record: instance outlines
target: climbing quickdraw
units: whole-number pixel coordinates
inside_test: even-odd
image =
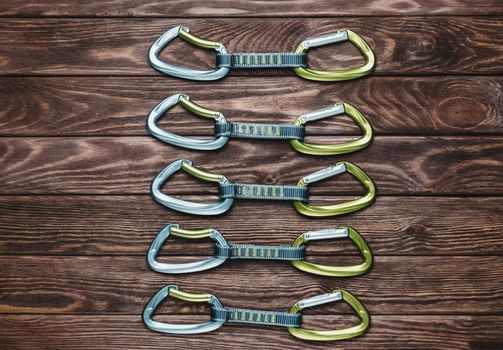
[[[267,53],[237,53],[229,54],[222,43],[202,39],[190,33],[188,27],[178,26],[167,31],[157,39],[151,47],[148,56],[151,66],[158,71],[173,76],[193,80],[214,80],[222,78],[229,73],[230,68],[293,68],[296,74],[306,79],[322,81],[338,81],[349,80],[361,77],[370,73],[375,66],[375,57],[369,45],[356,33],[347,29],[343,29],[334,33],[303,41],[297,48],[295,52]],[[330,71],[323,71],[307,68],[307,53],[310,48],[318,47],[348,40],[358,48],[366,63],[359,67]],[[214,49],[216,53],[216,70],[195,70],[182,67],[178,67],[163,61],[159,57],[160,52],[177,36],[189,43],[204,49]]]
[[[340,289],[336,289],[328,293],[304,299],[294,304],[288,312],[245,309],[224,307],[219,299],[215,295],[207,293],[192,293],[181,291],[177,285],[167,285],[158,291],[147,304],[143,312],[143,322],[149,329],[163,333],[180,334],[193,334],[213,331],[221,327],[225,322],[287,327],[288,331],[295,337],[307,340],[322,341],[329,341],[345,339],[355,337],[364,334],[370,323],[370,317],[366,309],[358,299],[347,291]],[[333,330],[318,330],[302,328],[302,310],[320,305],[340,301],[345,301],[355,310],[360,319],[360,323],[351,327]],[[159,304],[169,296],[183,301],[200,303],[205,302],[211,306],[211,321],[197,324],[179,324],[159,322],[152,319],[154,313]]]
[[[374,184],[365,172],[352,163],[340,162],[333,166],[318,171],[303,177],[296,186],[278,185],[247,184],[231,183],[225,176],[211,173],[195,168],[189,160],[181,159],[173,162],[161,171],[154,179],[151,186],[151,192],[155,200],[161,204],[174,210],[191,214],[204,215],[217,215],[225,212],[231,208],[235,198],[267,200],[292,200],[297,211],[305,215],[322,217],[346,214],[366,207],[373,201],[376,192]],[[367,192],[364,196],[345,202],[332,205],[320,206],[308,204],[309,186],[314,183],[346,172],[352,174],[366,188]],[[161,187],[174,173],[180,169],[201,180],[218,183],[220,200],[212,203],[195,203],[175,198],[162,192]]]
[[[228,122],[220,112],[205,108],[191,101],[188,95],[182,94],[174,94],[161,102],[149,113],[147,124],[148,131],[155,137],[169,144],[190,149],[203,150],[213,150],[223,147],[231,137],[238,138],[263,139],[289,140],[293,148],[302,153],[317,155],[332,155],[350,153],[367,147],[372,139],[372,128],[361,112],[351,105],[346,103],[338,103],[323,109],[299,116],[291,125]],[[305,125],[310,122],[334,116],[346,114],[354,120],[364,133],[360,138],[343,143],[333,144],[312,144],[304,142]],[[215,120],[215,138],[210,140],[195,139],[177,135],[159,127],[158,122],[165,112],[177,104],[179,104],[187,110],[201,117]]]
[[[353,228],[344,226],[336,229],[327,229],[303,233],[290,245],[265,245],[243,244],[229,244],[219,231],[213,229],[191,230],[182,229],[176,224],[171,224],[163,228],[152,242],[147,255],[147,260],[150,267],[156,272],[175,274],[189,273],[207,270],[220,265],[228,259],[282,260],[291,261],[294,266],[303,271],[314,274],[326,276],[343,277],[361,275],[368,271],[372,263],[372,254],[363,237]],[[349,238],[355,243],[363,258],[363,262],[357,265],[347,266],[331,266],[316,264],[305,260],[306,254],[305,244],[311,241],[319,240],[338,239]],[[160,249],[170,236],[189,239],[198,239],[211,238],[215,243],[215,252],[213,257],[200,261],[185,263],[171,263],[159,262],[157,259]]]

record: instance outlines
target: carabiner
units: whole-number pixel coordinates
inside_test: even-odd
[[[310,184],[347,172],[351,174],[366,188],[367,192],[365,195],[353,200],[333,205],[321,206],[312,205],[299,201],[295,201],[294,205],[297,211],[308,216],[323,217],[337,215],[341,215],[359,210],[371,204],[375,197],[376,193],[375,186],[373,182],[365,172],[354,164],[347,162],[338,162],[335,166],[323,169],[314,173],[308,175],[304,177],[298,182],[297,186],[301,188],[308,188]]]
[[[161,204],[174,210],[191,214],[204,215],[217,215],[226,212],[233,204],[234,198],[226,198],[222,199],[217,202],[208,204],[196,203],[178,199],[165,194],[161,190],[162,185],[169,179],[172,174],[179,170],[182,170],[195,177],[204,181],[215,182],[221,186],[230,182],[224,176],[210,173],[200,170],[192,166],[192,161],[181,159],[173,162],[160,172],[154,179],[151,186],[151,193],[155,200]]]
[[[230,209],[235,198],[248,199],[293,201],[297,211],[305,215],[319,217],[340,215],[359,210],[371,204],[376,194],[375,187],[372,181],[365,172],[352,163],[340,162],[334,166],[326,168],[306,176],[301,179],[296,186],[230,183],[225,176],[211,173],[195,168],[189,160],[179,159],[170,164],[155,177],[151,186],[151,193],[155,200],[161,204],[174,210],[191,214],[204,215],[217,215],[225,212]],[[359,198],[347,202],[325,206],[318,206],[307,204],[309,195],[308,185],[345,172],[349,172],[359,180],[367,190],[367,194]],[[177,199],[162,192],[161,188],[171,175],[181,169],[200,180],[218,183],[220,201],[208,204],[198,203]]]
[[[195,70],[182,67],[178,67],[163,61],[159,57],[160,52],[173,40],[177,37],[179,37],[189,43],[204,49],[213,49],[220,54],[227,54],[225,47],[220,43],[206,40],[191,34],[187,27],[177,26],[167,31],[156,40],[149,50],[148,59],[153,68],[165,74],[186,79],[204,81],[221,79],[223,77],[229,72],[229,68],[223,67],[213,70]]]
[[[372,264],[373,258],[371,251],[363,237],[354,228],[347,226],[343,226],[336,229],[329,229],[307,232],[301,235],[292,243],[292,247],[300,247],[311,241],[317,240],[350,238],[357,247],[363,258],[363,262],[361,264],[349,266],[331,266],[312,263],[305,260],[291,262],[297,268],[303,271],[314,274],[326,276],[346,277],[360,275],[368,271]]]
[[[223,308],[223,307],[219,299],[211,294],[201,293],[196,294],[180,291],[177,285],[167,285],[161,289],[150,299],[145,308],[142,316],[145,326],[152,330],[164,333],[179,334],[192,334],[203,333],[213,331],[221,327],[224,323],[224,321],[211,320],[207,322],[195,324],[177,324],[160,322],[152,320],[152,316],[159,304],[166,298],[170,296],[180,300],[191,302],[206,302],[215,308]]]
[[[211,140],[203,140],[190,138],[177,135],[159,127],[157,122],[164,114],[168,110],[177,104],[179,104],[185,109],[193,113],[198,116],[205,118],[212,119],[219,123],[226,123],[224,116],[219,112],[205,108],[192,102],[188,96],[184,94],[175,94],[160,102],[150,113],[147,120],[147,129],[153,136],[169,144],[190,149],[203,150],[214,150],[222,147],[228,142],[229,136],[218,136]]]
[[[319,341],[329,341],[345,339],[355,337],[364,333],[370,324],[370,316],[365,308],[356,297],[343,289],[336,289],[329,293],[301,300],[292,306],[289,312],[247,309],[224,307],[216,295],[205,293],[191,293],[180,291],[177,285],[167,285],[157,292],[148,303],[143,311],[143,321],[147,328],[158,332],[176,334],[193,334],[213,331],[221,327],[225,322],[287,327],[288,331],[294,336],[301,339]],[[342,300],[346,301],[357,313],[362,321],[356,326],[335,330],[314,330],[302,328],[302,310],[308,308]],[[211,306],[211,321],[199,324],[178,324],[157,322],[152,319],[155,310],[164,298],[169,296],[178,299],[191,302],[208,302]]]
[[[339,290],[334,290],[330,293],[304,299],[296,303],[289,311],[289,313],[296,314],[305,309],[324,304],[343,300],[351,306],[357,314],[361,320],[359,324],[348,328],[333,330],[315,330],[298,327],[288,327],[288,331],[295,337],[306,340],[321,341],[332,341],[346,339],[355,337],[365,333],[370,323],[370,317],[366,309],[360,301],[346,290],[338,289]]]
[[[219,231],[214,229],[191,230],[181,229],[178,224],[170,224],[163,228],[152,242],[147,255],[147,261],[150,268],[157,272],[175,274],[187,273],[208,270],[220,265],[228,259],[284,260],[289,261],[297,268],[308,273],[326,276],[343,277],[360,275],[368,271],[372,263],[372,254],[363,237],[353,228],[344,226],[334,229],[327,229],[302,233],[290,246],[283,245],[229,244]],[[350,238],[358,248],[364,260],[361,264],[350,266],[330,266],[314,264],[305,260],[306,252],[304,245],[309,241],[318,240],[337,239]],[[177,237],[189,239],[196,239],[211,238],[215,243],[214,256],[198,262],[182,263],[162,263],[156,260],[161,247],[166,241],[170,235]]]
[[[340,30],[334,33],[303,41],[294,52],[248,53],[237,53],[229,54],[222,43],[205,40],[190,34],[188,27],[178,26],[164,33],[151,47],[149,53],[149,61],[153,68],[166,74],[182,78],[196,80],[217,80],[228,74],[230,68],[293,68],[296,74],[306,79],[321,81],[338,81],[354,79],[369,74],[375,66],[375,56],[368,44],[356,33],[347,29]],[[367,62],[360,67],[331,71],[321,71],[307,68],[307,52],[309,48],[322,46],[347,40],[351,41],[358,49]],[[210,71],[200,71],[177,67],[162,61],[158,57],[163,48],[178,36],[190,43],[205,49],[215,49],[217,53],[216,60],[216,70]]]
[[[332,71],[323,71],[300,67],[294,68],[294,71],[300,76],[306,79],[321,81],[342,81],[355,79],[369,74],[373,69],[375,65],[375,56],[371,48],[364,40],[364,39],[354,32],[348,29],[343,29],[334,33],[306,40],[299,45],[295,52],[298,53],[306,53],[311,48],[323,46],[330,44],[349,40],[349,41],[355,45],[365,59],[365,64],[358,67]]]
[[[160,102],[148,115],[147,128],[153,136],[169,144],[190,149],[203,150],[213,150],[223,147],[228,141],[230,137],[238,138],[284,140],[288,140],[293,148],[302,153],[316,155],[332,155],[350,153],[367,147],[372,139],[372,128],[362,113],[353,106],[346,103],[338,103],[323,109],[299,116],[291,125],[228,122],[222,113],[201,106],[191,101],[189,96],[182,94],[175,94]],[[346,114],[354,120],[364,133],[360,138],[341,143],[331,144],[312,144],[304,142],[305,125],[310,122],[342,114]],[[198,116],[215,120],[215,135],[213,140],[194,139],[177,135],[159,127],[158,122],[162,115],[177,103]]]

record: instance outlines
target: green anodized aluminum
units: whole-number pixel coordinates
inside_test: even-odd
[[[368,271],[372,265],[373,257],[370,249],[363,237],[354,228],[347,226],[338,228],[340,229],[329,235],[322,231],[314,232],[307,232],[301,235],[292,243],[292,247],[299,247],[304,245],[310,241],[324,239],[327,235],[331,238],[349,237],[357,247],[363,258],[363,262],[361,264],[349,266],[332,266],[317,264],[304,260],[292,261],[292,264],[300,270],[313,274],[337,277],[346,277],[360,275]]]
[[[294,204],[296,210],[301,213],[308,216],[322,217],[329,216],[341,215],[356,211],[364,208],[371,204],[375,198],[376,192],[375,185],[368,175],[361,169],[352,163],[346,162],[339,162],[333,167],[327,168],[304,177],[297,184],[298,187],[308,188],[310,184],[314,183],[335,175],[346,172],[351,174],[364,186],[367,191],[365,195],[353,200],[337,204],[322,206],[309,204],[301,201],[295,201]]]
[[[299,327],[288,327],[288,331],[294,336],[305,340],[320,341],[332,341],[346,339],[355,337],[365,333],[370,323],[370,317],[367,311],[361,302],[354,296],[345,290],[338,289],[331,292],[332,293],[322,296],[317,296],[302,300],[293,305],[289,312],[294,314],[298,313],[307,308],[324,304],[328,302],[342,300],[349,304],[354,310],[360,318],[360,322],[358,325],[346,328],[333,330],[316,330]],[[330,298],[332,295],[332,301]]]
[[[376,60],[373,52],[369,45],[365,42],[363,38],[354,32],[348,29],[343,29],[335,33],[320,37],[306,40],[299,45],[295,52],[300,53],[306,53],[310,48],[323,46],[329,44],[348,40],[356,46],[365,60],[365,64],[359,67],[330,71],[326,71],[316,70],[304,67],[297,67],[293,69],[298,75],[306,79],[322,81],[342,81],[354,79],[367,75],[373,70]]]

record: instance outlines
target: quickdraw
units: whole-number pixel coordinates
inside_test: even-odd
[[[363,208],[371,204],[375,197],[376,192],[374,184],[365,172],[355,165],[347,162],[340,162],[333,166],[318,171],[303,177],[296,186],[280,185],[247,184],[231,183],[225,176],[211,173],[201,170],[193,166],[191,160],[179,159],[166,166],[154,179],[151,186],[152,197],[159,203],[174,210],[186,213],[200,215],[219,215],[229,210],[236,198],[248,199],[293,201],[295,209],[304,215],[322,217],[346,214]],[[328,178],[347,172],[351,174],[368,190],[366,194],[356,199],[337,204],[322,206],[308,204],[309,190],[309,185]],[[175,198],[162,192],[160,187],[179,169],[201,180],[218,183],[220,200],[212,203],[196,203]]]
[[[367,147],[372,139],[372,128],[362,113],[353,106],[346,103],[338,103],[323,109],[299,116],[291,125],[246,123],[228,122],[222,113],[201,106],[191,101],[189,96],[182,94],[175,94],[162,101],[150,112],[147,122],[147,128],[153,136],[169,144],[190,149],[203,150],[214,150],[222,147],[228,142],[229,138],[270,139],[281,140],[288,140],[293,148],[302,153],[317,155],[332,155],[350,153]],[[361,129],[363,134],[360,138],[343,143],[331,144],[313,144],[304,142],[305,130],[305,125],[309,122],[345,114],[354,120]],[[215,137],[210,140],[195,139],[177,135],[159,127],[158,121],[168,110],[178,104],[199,117],[215,120]]]
[[[265,53],[237,53],[229,54],[222,43],[203,39],[192,34],[187,27],[177,26],[167,31],[156,40],[149,50],[148,60],[153,68],[163,73],[176,77],[193,80],[214,80],[222,78],[227,74],[231,68],[283,68],[288,67],[293,68],[296,74],[306,79],[321,81],[338,81],[349,80],[361,77],[370,73],[375,65],[375,56],[368,44],[356,33],[348,29],[343,29],[331,34],[305,40],[298,46],[295,52]],[[307,53],[310,48],[318,47],[348,40],[353,43],[358,49],[365,60],[364,64],[358,67],[331,71],[324,71],[307,68]],[[163,61],[159,57],[160,52],[177,36],[189,43],[204,49],[214,49],[216,53],[216,70],[195,70],[182,67],[178,67]]]
[[[336,289],[329,293],[307,298],[299,301],[292,306],[288,312],[245,309],[224,307],[219,299],[215,295],[207,293],[192,293],[181,291],[177,285],[167,285],[158,291],[147,304],[143,312],[143,322],[149,329],[163,333],[180,334],[193,334],[213,331],[221,327],[225,322],[287,327],[288,331],[294,336],[305,340],[324,341],[332,341],[356,337],[366,332],[370,322],[370,317],[366,309],[358,299],[347,291],[340,289]],[[340,301],[344,301],[352,307],[360,318],[360,323],[351,327],[333,330],[318,330],[302,328],[302,310],[320,305]],[[211,321],[197,324],[177,324],[154,321],[152,317],[159,304],[169,296],[183,301],[200,303],[207,302],[211,307]]]
[[[354,228],[345,226],[334,229],[327,229],[303,233],[290,245],[265,245],[243,244],[229,244],[219,231],[213,229],[191,230],[182,229],[178,224],[171,224],[163,228],[152,242],[147,255],[147,260],[150,268],[157,272],[175,274],[189,273],[207,270],[220,265],[228,259],[242,259],[283,260],[290,261],[294,266],[303,271],[314,274],[326,276],[343,277],[361,275],[368,271],[372,263],[372,254],[365,240]],[[350,238],[359,250],[363,258],[363,262],[357,265],[347,266],[331,266],[316,264],[305,260],[306,254],[305,244],[317,240],[337,239]],[[167,263],[158,261],[157,257],[161,248],[170,236],[188,239],[198,239],[211,238],[215,243],[214,256],[201,261],[185,263]]]

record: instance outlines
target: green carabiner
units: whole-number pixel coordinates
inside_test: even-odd
[[[366,62],[361,66],[352,68],[330,71],[324,71],[301,67],[293,68],[296,74],[306,79],[321,81],[341,81],[355,79],[367,75],[373,70],[376,61],[375,56],[372,50],[365,40],[356,33],[348,29],[344,29],[336,32],[337,33],[306,40],[298,46],[295,52],[298,53],[307,53],[308,50],[313,47],[318,47],[334,43],[348,40],[356,46],[362,55]]]
[[[330,341],[346,339],[358,336],[364,333],[370,324],[370,317],[367,311],[363,305],[358,299],[348,292],[342,289],[332,290],[332,293],[331,293],[302,300],[293,305],[289,312],[290,313],[294,314],[298,313],[304,309],[334,301],[343,300],[345,301],[355,310],[361,321],[358,325],[346,328],[333,330],[316,330],[299,327],[288,327],[288,331],[294,336],[305,340],[322,341]]]

